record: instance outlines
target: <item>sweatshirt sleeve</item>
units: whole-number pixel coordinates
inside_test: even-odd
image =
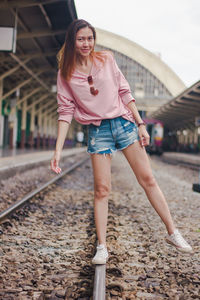
[[[131,93],[131,90],[129,84],[122,73],[117,64],[113,56],[113,61],[114,69],[116,76],[119,89],[119,94],[122,100],[122,101],[126,106],[130,101],[134,101],[135,103],[135,100]]]
[[[70,89],[67,83],[61,76],[60,71],[58,71],[57,80],[57,99],[58,107],[57,111],[59,115],[58,120],[61,120],[71,123],[74,114],[75,106],[76,108],[74,98]]]

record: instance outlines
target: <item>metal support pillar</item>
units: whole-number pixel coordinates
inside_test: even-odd
[[[42,142],[43,148],[46,148],[46,144],[47,130],[47,117],[48,116],[44,115],[43,120],[43,137]]]
[[[14,124],[15,123],[11,122],[9,124],[9,149],[13,149],[13,139],[14,135],[13,134],[14,128]]]
[[[23,149],[24,149],[25,145],[25,143],[26,135],[25,137],[26,131],[26,123],[27,107],[27,101],[24,101],[22,104],[22,117],[21,132],[21,141],[20,148]]]
[[[17,97],[10,100],[11,111],[8,117],[9,123],[9,148],[12,149],[16,146],[17,136],[17,122],[16,109]]]
[[[38,126],[37,141],[37,149],[41,148],[40,147],[40,140],[41,136],[42,124],[42,120],[41,116],[42,118],[41,110],[39,110],[38,113]]]
[[[33,138],[35,127],[35,106],[32,106],[31,113],[31,118],[30,131],[29,142],[30,148],[33,148],[34,144],[34,136]]]

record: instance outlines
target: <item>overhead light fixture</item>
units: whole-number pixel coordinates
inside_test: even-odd
[[[12,26],[1,26],[0,29],[0,38],[1,36],[0,43],[0,52],[11,52],[15,53],[16,51],[17,30],[17,23],[18,19],[17,10],[16,8],[15,14],[14,27]]]
[[[15,53],[16,51],[16,29],[13,27],[0,27],[0,37],[1,35],[0,44],[0,51],[12,52]]]

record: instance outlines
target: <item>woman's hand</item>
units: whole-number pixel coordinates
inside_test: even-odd
[[[142,125],[138,127],[138,132],[140,140],[140,143],[142,147],[147,146],[149,145],[150,137],[147,131],[145,126]]]
[[[61,167],[60,169],[59,164],[61,156],[61,151],[59,151],[55,150],[53,157],[51,160],[51,170],[58,174],[59,173],[61,172]]]
[[[58,132],[55,150],[53,157],[51,160],[51,170],[57,173],[57,174],[61,172],[61,168],[59,167],[59,163],[61,156],[61,152],[63,148],[64,143],[66,136],[67,133],[69,128],[69,123],[66,122],[62,120],[59,120],[58,123]]]

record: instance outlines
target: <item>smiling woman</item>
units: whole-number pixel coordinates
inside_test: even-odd
[[[86,64],[81,63],[84,58],[86,58],[92,54],[90,53],[94,51],[94,47],[95,41],[94,43],[94,38],[92,30],[88,27],[86,27],[81,29],[77,32],[76,39],[76,47],[77,65],[77,69],[83,72],[83,73],[90,74],[92,66],[92,62],[91,58]]]
[[[75,67],[81,71],[89,75],[92,64],[93,58],[95,58],[102,62],[106,61],[105,60],[105,56],[104,52],[94,52],[94,48],[96,41],[96,32],[94,28],[91,24],[84,20],[77,20],[71,24],[68,29],[66,36],[65,42],[58,54],[59,70],[60,68],[62,77],[68,80],[70,79]],[[82,63],[82,59],[84,60],[86,57],[85,64]]]
[[[92,30],[88,27],[86,27],[81,29],[77,32],[76,39],[76,48],[77,54],[82,55],[89,55],[94,48],[94,38]]]
[[[59,120],[58,129],[58,136],[56,144],[56,150],[51,161],[51,167],[54,172],[60,173],[59,163],[62,149],[69,126],[73,117],[80,123],[89,125],[88,136],[88,146],[87,151],[90,155],[93,169],[94,181],[94,208],[95,222],[98,240],[97,250],[96,254],[92,260],[93,264],[105,264],[108,258],[108,252],[106,246],[106,236],[108,209],[108,198],[111,187],[111,165],[112,153],[121,149],[152,205],[157,212],[164,223],[168,232],[167,241],[172,244],[181,251],[189,252],[193,250],[182,237],[178,230],[176,230],[165,198],[156,181],[153,175],[147,154],[144,147],[149,144],[149,136],[146,130],[145,124],[141,118],[135,105],[135,100],[132,95],[127,81],[118,67],[112,54],[107,51],[95,52],[94,47],[96,39],[96,33],[93,27],[87,22],[83,20],[75,20],[70,26],[66,35],[66,39],[64,47],[60,53],[60,58],[57,82],[57,92]]]

